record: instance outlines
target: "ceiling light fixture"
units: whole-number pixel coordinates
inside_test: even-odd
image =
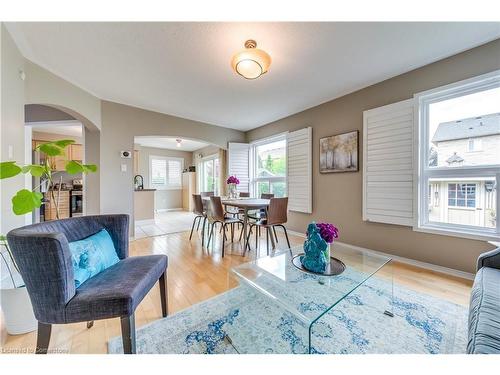
[[[180,139],[176,139],[177,145],[176,143],[176,147],[180,148],[181,146],[181,144],[182,140]]]
[[[256,48],[257,44],[255,40],[247,40],[245,43],[245,50],[243,50],[234,55],[231,64],[235,72],[247,79],[251,80],[259,77],[263,74],[267,72],[271,63],[271,56],[264,51]]]

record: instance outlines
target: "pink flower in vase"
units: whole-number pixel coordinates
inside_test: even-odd
[[[235,176],[229,176],[227,179],[226,183],[229,184],[234,184],[238,185],[240,183],[239,179]]]

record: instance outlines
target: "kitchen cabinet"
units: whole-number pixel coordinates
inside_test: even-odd
[[[83,145],[79,144],[73,144],[69,146],[70,154],[70,158],[71,160],[75,160],[81,162],[83,161]]]
[[[48,159],[50,167],[54,171],[64,171],[66,164],[67,160],[75,160],[81,162],[83,161],[83,144],[73,144],[65,148],[65,154],[57,156],[49,156]],[[47,143],[48,141],[34,140],[32,141],[33,151],[38,146],[43,143]],[[47,156],[41,152],[40,154],[41,158],[39,163],[45,163],[45,159],[41,159]]]
[[[59,218],[61,219],[70,217],[70,192],[67,190],[61,190],[59,193],[59,200],[58,197],[58,191],[54,191],[54,196],[55,200],[58,200],[59,208]],[[45,194],[46,203],[45,204],[45,221],[53,220],[57,220],[56,211],[56,205],[53,199],[51,192],[50,191]]]
[[[194,202],[192,196],[194,194],[196,194],[196,172],[184,172],[182,175],[182,204],[183,210],[191,212],[194,210]]]

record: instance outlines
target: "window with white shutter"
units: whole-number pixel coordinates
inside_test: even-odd
[[[363,220],[376,222],[410,226],[414,226],[414,168],[413,164],[414,154],[414,101],[411,99],[381,107],[369,110],[363,112]]]
[[[288,208],[292,211],[308,213],[312,213],[312,128],[308,127],[297,131],[287,133],[287,174]]]
[[[184,159],[171,157],[157,156],[150,155],[150,187],[161,190],[174,190],[182,188],[182,172]]]
[[[228,176],[235,176],[239,179],[240,183],[237,187],[237,191],[249,192],[249,153],[250,145],[245,143],[234,143],[230,142],[228,145]]]

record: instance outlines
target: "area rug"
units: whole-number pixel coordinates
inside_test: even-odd
[[[313,325],[310,348],[307,324],[275,300],[251,287],[243,285],[163,319],[156,321],[137,330],[137,353],[202,354],[271,353],[356,354],[369,353],[430,354],[465,353],[467,341],[467,308],[395,285],[393,299],[391,288],[385,281],[372,278],[334,307]],[[299,311],[324,308],[315,302],[314,295],[305,295],[297,300]],[[108,353],[123,353],[121,338],[117,336],[108,342]],[[383,314],[386,309],[392,310],[394,317]],[[350,281],[347,274],[343,280]]]

